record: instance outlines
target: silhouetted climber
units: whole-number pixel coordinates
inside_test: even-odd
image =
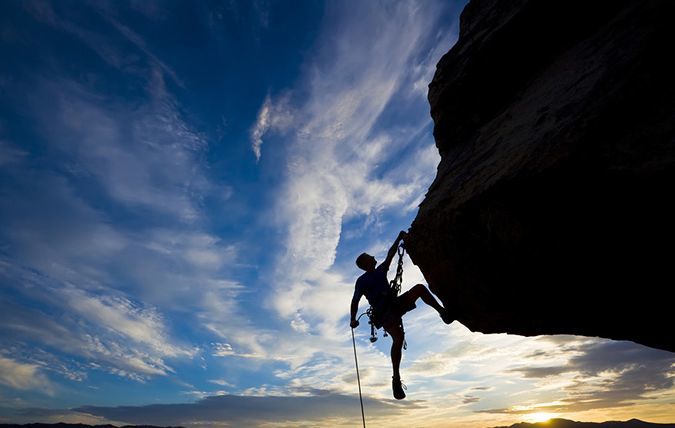
[[[372,320],[377,328],[384,327],[385,331],[392,337],[391,357],[393,370],[392,387],[395,399],[401,399],[405,398],[399,370],[405,336],[402,324],[402,316],[416,307],[416,302],[418,298],[436,310],[447,325],[454,321],[449,313],[434,297],[424,284],[418,284],[399,296],[391,289],[387,274],[392,260],[396,253],[401,242],[408,235],[402,230],[389,250],[384,261],[378,266],[375,257],[363,252],[356,260],[356,265],[365,271],[356,281],[354,294],[351,303],[351,317],[350,326],[355,329],[359,324],[356,317],[361,296],[365,295],[372,308]]]

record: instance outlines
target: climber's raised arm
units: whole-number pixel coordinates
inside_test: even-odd
[[[389,250],[385,259],[376,269],[384,269],[388,271],[392,260],[397,253],[398,248],[401,241],[407,237],[407,233],[404,231],[400,231],[395,241]]]

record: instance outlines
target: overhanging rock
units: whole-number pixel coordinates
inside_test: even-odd
[[[411,228],[406,247],[434,291],[469,329],[486,333],[503,332],[523,335],[572,334],[630,340],[653,347],[675,351],[675,301],[668,296],[675,284],[675,71],[673,59],[675,1],[472,0],[462,13],[459,41],[440,61],[428,92],[436,142],[442,158],[434,181]]]

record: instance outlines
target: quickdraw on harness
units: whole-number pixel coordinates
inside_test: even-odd
[[[405,248],[402,242],[397,249],[398,259],[396,274],[389,284],[393,295],[398,296],[400,293],[403,280],[403,257],[405,253]],[[374,322],[374,314],[372,306],[364,313],[368,316],[371,331],[370,342],[373,343],[377,341],[377,329]],[[403,349],[407,349],[407,344],[404,339]],[[400,324],[401,328],[403,332],[403,322],[401,317]],[[387,333],[384,329],[383,337],[387,337]]]

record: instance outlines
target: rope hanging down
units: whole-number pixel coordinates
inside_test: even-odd
[[[352,327],[351,331],[353,344],[354,355],[355,359],[356,370],[360,401],[362,417],[363,424],[363,428],[366,428],[365,416],[361,389],[360,378],[358,363],[356,348],[354,333],[354,329]],[[359,318],[365,314],[361,314],[357,319],[357,322]]]

